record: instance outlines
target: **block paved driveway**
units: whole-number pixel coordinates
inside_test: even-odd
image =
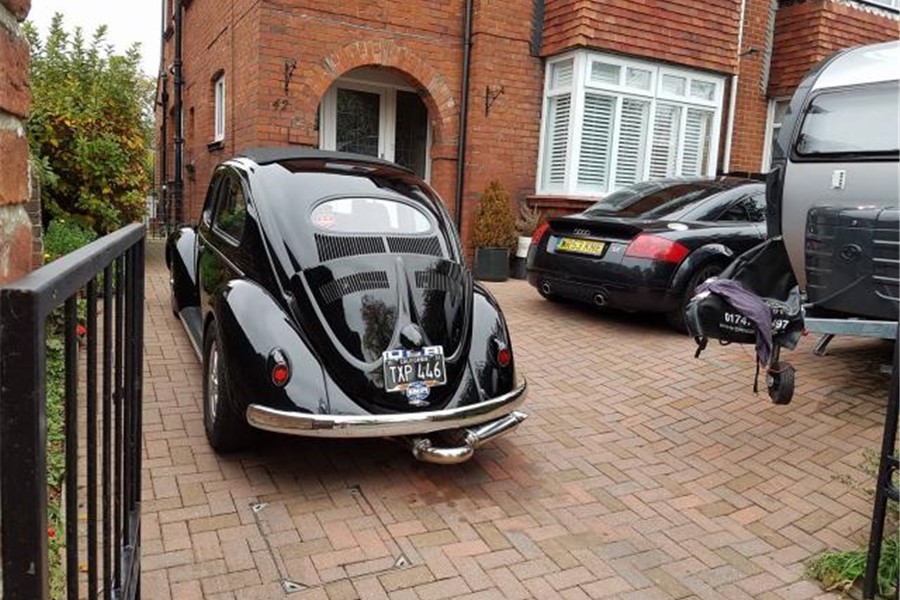
[[[491,286],[507,314],[519,367],[530,380],[529,418],[516,432],[479,450],[471,462],[450,468],[416,463],[405,448],[382,441],[309,441],[278,436],[254,452],[219,458],[207,446],[201,421],[201,369],[181,325],[171,314],[161,244],[151,241],[148,251],[144,438],[143,587],[144,598],[424,598],[783,599],[834,598],[803,578],[804,560],[829,547],[848,548],[865,542],[870,503],[833,478],[857,473],[863,449],[878,448],[888,383],[878,366],[890,362],[890,345],[874,341],[835,340],[827,357],[813,357],[811,338],[788,356],[798,367],[798,389],[792,406],[776,407],[752,392],[752,360],[749,348],[712,346],[700,361],[693,358],[693,342],[669,331],[659,319],[608,315],[544,301],[521,280]]]

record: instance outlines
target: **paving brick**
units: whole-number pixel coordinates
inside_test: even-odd
[[[320,598],[533,597],[652,599],[833,598],[803,579],[803,562],[827,545],[852,546],[847,534],[867,526],[868,503],[832,481],[832,473],[850,474],[862,448],[878,446],[887,382],[876,366],[890,357],[884,344],[835,339],[829,357],[812,357],[808,339],[792,355],[802,385],[791,408],[773,407],[750,392],[753,370],[744,353],[734,348],[710,349],[703,361],[693,361],[691,343],[650,319],[612,315],[543,301],[521,281],[492,286],[508,318],[519,368],[530,378],[529,419],[513,434],[480,448],[472,462],[450,469],[417,464],[399,447],[382,441],[354,442],[273,438],[270,443],[240,455],[216,456],[203,439],[198,365],[178,321],[171,317],[160,244],[148,244],[146,354],[168,368],[145,381],[145,411],[167,427],[145,436],[144,483],[152,498],[144,502],[144,596],[156,598],[191,598],[199,590],[208,598],[279,598],[283,575],[303,585],[306,591],[288,596]],[[269,504],[258,516],[249,507],[260,500]],[[393,567],[402,553],[408,566]]]
[[[416,566],[381,575],[378,578],[382,586],[386,591],[391,592],[399,589],[411,587],[429,582],[434,581],[434,577],[430,570],[424,566]]]

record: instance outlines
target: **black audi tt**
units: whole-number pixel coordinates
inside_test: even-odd
[[[765,187],[763,183],[748,179],[721,177],[714,179],[663,179],[639,183],[612,193],[579,214],[551,219],[535,232],[528,259],[528,280],[544,298],[552,299],[570,299],[633,312],[663,312],[675,328],[683,330],[683,308],[699,284],[722,271],[734,257],[765,239]]]

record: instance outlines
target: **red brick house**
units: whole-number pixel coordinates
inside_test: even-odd
[[[183,219],[197,218],[212,167],[248,146],[293,144],[374,154],[405,164],[427,177],[452,210],[461,202],[463,234],[467,239],[479,195],[492,178],[500,179],[515,197],[552,212],[571,210],[622,185],[655,176],[764,171],[783,105],[806,72],[818,61],[840,48],[900,37],[900,0],[467,0],[398,2],[394,0],[329,2],[321,0],[164,0],[163,90],[168,96],[157,117],[161,130],[166,113],[165,175],[170,200],[175,179],[175,16],[181,16],[183,93]]]

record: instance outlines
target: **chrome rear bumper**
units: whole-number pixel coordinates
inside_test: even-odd
[[[324,415],[277,410],[256,404],[248,406],[246,416],[248,423],[257,428],[278,433],[308,437],[343,438],[364,438],[420,436],[439,431],[461,429],[483,424],[506,417],[522,404],[527,394],[527,383],[523,378],[517,387],[510,392],[477,404],[451,409],[403,414],[346,415]]]

